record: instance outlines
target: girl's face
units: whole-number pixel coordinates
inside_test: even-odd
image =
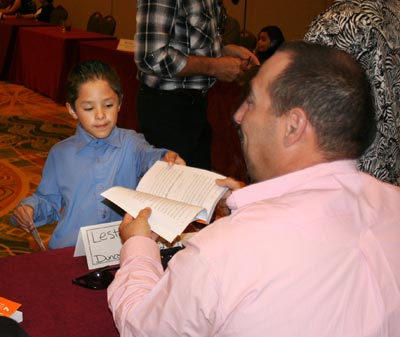
[[[79,120],[84,130],[94,137],[100,139],[108,137],[116,125],[120,106],[117,94],[112,89],[107,81],[100,79],[86,82],[80,85],[78,98],[75,102],[75,111],[73,110],[71,105],[67,103],[67,107],[69,112],[73,118]]]
[[[260,33],[259,34],[258,39],[256,47],[256,51],[261,52],[265,52],[268,48],[269,47],[271,42],[269,37],[267,33],[266,32],[262,32]]]

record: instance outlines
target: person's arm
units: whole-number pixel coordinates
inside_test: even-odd
[[[231,211],[226,202],[227,198],[231,195],[233,191],[237,190],[245,186],[245,183],[240,181],[235,180],[232,178],[227,178],[223,179],[216,179],[216,184],[219,186],[228,188],[228,190],[218,203],[217,206],[217,215],[218,217],[222,216],[226,216],[231,214]]]
[[[357,35],[358,30],[356,26],[356,22],[352,16],[345,14],[341,7],[347,5],[344,3],[335,3],[326,11],[315,18],[310,25],[305,35],[304,40],[307,42],[315,43],[337,48],[340,46],[340,50],[350,50],[356,42],[355,35]],[[345,35],[342,31],[346,31]]]
[[[189,245],[175,255],[164,273],[160,260],[160,250],[155,241],[151,238],[152,234],[147,220],[150,214],[150,209],[145,209],[140,212],[136,220],[128,215],[124,217],[120,227],[121,238],[124,243],[121,251],[120,268],[108,290],[108,302],[121,337],[140,336],[155,336],[162,337],[187,336],[196,337],[214,335],[216,331],[221,325],[223,313],[217,291],[218,287],[212,268],[199,255],[198,249]]]
[[[201,75],[215,77],[219,80],[229,82],[233,81],[239,78],[254,65],[259,65],[259,62],[255,55],[245,48],[233,45],[228,45],[223,48],[222,53],[223,57],[213,57],[186,55],[172,46],[170,33],[175,25],[177,14],[176,5],[176,0],[164,1],[139,0],[137,6],[137,13],[136,18],[137,24],[135,38],[135,61],[139,69],[145,73],[151,73],[165,78],[194,76]],[[148,26],[152,28],[150,32]]]
[[[22,14],[16,13],[18,14],[3,15],[2,18],[5,19],[13,19],[17,18],[30,19],[34,19],[36,18],[35,14]]]
[[[175,75],[178,77],[202,75],[214,77],[221,81],[228,82],[234,81],[241,77],[256,65],[260,65],[255,55],[246,49],[235,45],[229,45],[223,48],[223,56],[217,58],[197,56],[189,56],[184,68]],[[228,46],[228,50],[224,55],[224,51]]]
[[[135,61],[139,69],[145,73],[151,73],[161,77],[172,77],[183,68],[186,62],[187,55],[170,46],[171,32],[177,19],[177,0],[165,0],[161,1],[147,0],[137,0],[135,44]]]
[[[15,0],[13,4],[9,7],[3,10],[0,10],[1,13],[3,13],[3,15],[9,14],[13,14],[20,9],[21,5],[21,0]]]
[[[34,209],[30,206],[20,203],[15,209],[12,216],[12,222],[17,226],[28,232],[34,229],[34,221],[33,219]]]
[[[33,220],[36,226],[40,226],[46,224],[59,220],[60,216],[59,211],[61,207],[61,196],[58,187],[57,182],[55,165],[56,159],[54,158],[53,151],[50,151],[48,158],[43,169],[41,181],[35,193],[21,201],[20,205],[24,205],[25,209],[30,213],[32,211]],[[31,229],[32,225],[28,223],[27,215],[22,216],[23,209],[17,206],[11,219],[12,223],[17,226],[20,226],[24,229]]]
[[[137,169],[138,177],[139,178],[144,175],[157,160],[162,160],[169,162],[177,160],[176,164],[181,164],[185,161],[174,152],[161,148],[157,148],[148,143],[144,137],[143,134],[137,133],[131,129],[131,132],[134,132],[134,137],[131,138],[131,142],[129,146],[129,154],[130,160],[135,161],[135,165]],[[134,156],[131,155],[133,150]],[[166,157],[167,155],[167,160],[164,160]]]
[[[162,158],[163,161],[167,162],[170,166],[175,164],[182,165],[186,165],[186,164],[185,160],[180,157],[177,153],[172,151],[168,151]]]

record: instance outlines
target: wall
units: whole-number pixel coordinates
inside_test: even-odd
[[[282,29],[287,40],[297,39],[301,39],[305,33],[309,24],[315,16],[324,10],[332,0],[280,0],[276,1],[268,0],[247,0],[247,11],[246,28],[255,34],[265,25],[277,25]],[[117,23],[115,35],[120,38],[133,39],[135,28],[135,22],[136,0],[54,0],[55,5],[61,4],[69,11],[69,22],[73,27],[85,29],[88,18],[94,11],[100,11],[103,15],[112,14],[116,19]],[[239,0],[238,4],[234,5],[231,0],[224,0],[225,5],[229,14],[238,19],[243,27],[244,0]]]
[[[82,29],[86,29],[87,22],[89,17],[93,12],[98,11],[104,15],[110,14],[114,16],[117,22],[115,35],[119,38],[133,39],[135,28],[135,23],[136,1],[132,0],[56,0],[52,3],[56,6],[60,5],[64,6],[68,11],[69,15],[68,22],[73,27]]]
[[[315,16],[321,12],[325,7],[325,0],[281,0],[277,1],[267,0],[261,1],[247,0],[247,10],[246,29],[256,34],[263,27],[269,25],[276,25],[280,27],[284,34],[286,40],[301,39],[304,35],[308,26]],[[240,0],[236,6],[229,0],[224,1],[228,13],[232,16],[237,18],[241,24],[242,29],[244,24],[244,0]]]

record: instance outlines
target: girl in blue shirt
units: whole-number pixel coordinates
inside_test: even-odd
[[[72,71],[67,82],[67,108],[71,116],[79,121],[75,135],[55,144],[50,151],[43,170],[41,182],[33,195],[22,200],[15,210],[11,221],[28,232],[37,226],[59,221],[48,244],[50,249],[75,246],[80,227],[90,225],[120,220],[123,214],[108,203],[100,194],[114,185],[135,189],[140,178],[156,161],[161,159],[170,163],[186,164],[175,152],[155,148],[145,141],[144,136],[132,130],[117,128],[116,123],[123,95],[119,78],[113,69],[108,65],[99,61],[86,61],[77,65]]]

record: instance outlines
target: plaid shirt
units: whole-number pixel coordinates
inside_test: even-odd
[[[137,30],[135,36],[135,61],[139,69],[139,79],[149,87],[168,90],[187,88],[192,89],[206,90],[214,84],[215,78],[206,76],[174,77],[185,67],[189,55],[212,57],[219,57],[221,53],[221,40],[218,31],[218,24],[219,8],[215,0],[137,0]]]

